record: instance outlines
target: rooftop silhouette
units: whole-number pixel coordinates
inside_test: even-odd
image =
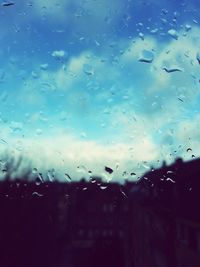
[[[0,253],[2,266],[31,266],[56,266],[60,267],[65,266],[77,267],[82,266],[126,266],[142,267],[149,266],[155,267],[168,266],[200,266],[200,239],[198,233],[200,233],[200,212],[197,204],[200,199],[200,182],[199,178],[200,168],[200,159],[184,162],[178,158],[173,164],[169,165],[164,164],[160,169],[152,169],[148,172],[137,182],[127,182],[123,185],[114,182],[106,183],[99,178],[94,177],[89,182],[84,180],[66,183],[38,181],[14,180],[7,179],[0,182]]]

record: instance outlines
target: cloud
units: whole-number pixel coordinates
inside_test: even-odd
[[[151,142],[148,136],[139,143],[129,144],[120,143],[107,145],[98,143],[94,141],[84,141],[76,138],[71,135],[65,135],[44,137],[42,135],[35,138],[14,138],[13,136],[7,137],[7,144],[0,143],[1,148],[6,147],[3,151],[17,158],[22,155],[22,159],[26,159],[22,164],[21,169],[26,170],[27,166],[37,170],[38,174],[40,171],[45,177],[49,170],[54,169],[57,174],[58,179],[65,181],[66,179],[65,172],[73,179],[79,179],[83,177],[88,179],[91,175],[97,175],[102,176],[108,181],[113,178],[116,180],[122,181],[123,173],[126,172],[128,177],[131,177],[130,173],[133,171],[139,175],[136,178],[142,173],[142,166],[138,166],[138,162],[147,161],[153,161],[157,154],[155,145]],[[105,166],[111,167],[114,171],[113,175],[109,175],[104,171]],[[19,174],[17,170],[13,177]]]
[[[67,0],[62,0],[58,2],[51,0],[35,0],[33,6],[33,17],[42,17],[50,23],[54,23],[54,25],[63,25],[65,22],[65,29],[76,32],[80,32],[88,35],[92,34],[105,32],[109,32],[113,26],[117,23],[117,19],[122,15],[127,4],[120,0],[115,0],[114,2],[110,2],[106,0],[97,1],[87,0],[89,1]]]
[[[19,130],[20,120],[13,121],[3,135],[1,131],[2,139],[6,138],[9,150],[17,151],[30,160],[33,168],[45,173],[51,168],[55,169],[61,179],[65,179],[65,171],[71,176],[77,178],[84,176],[89,177],[89,169],[95,174],[104,175],[109,181],[110,177],[104,170],[104,166],[108,166],[114,169],[113,178],[120,179],[125,171],[130,172],[134,169],[138,176],[161,158],[171,161],[180,154],[188,159],[192,156],[186,152],[186,146],[191,147],[196,156],[200,147],[198,127],[199,119],[193,112],[199,113],[199,66],[196,55],[199,50],[199,35],[200,31],[198,27],[194,27],[185,37],[184,30],[178,32],[179,38],[175,40],[171,38],[159,43],[156,37],[145,36],[144,42],[138,38],[133,41],[122,41],[125,52],[121,53],[115,48],[120,53],[111,57],[109,51],[102,51],[97,54],[92,50],[86,50],[65,60],[53,69],[49,66],[46,70],[37,70],[37,78],[31,75],[27,78],[26,85],[18,90],[19,98],[25,100],[25,105],[36,107],[36,111],[30,114],[29,121],[36,122],[33,126],[24,122],[22,127],[28,129],[24,138],[19,138],[19,134],[12,133],[10,128]],[[54,127],[54,133],[47,124],[40,125],[42,114],[38,111],[39,106],[43,106],[46,113],[50,114],[48,120]],[[153,63],[138,62],[143,50],[150,50],[154,55]],[[163,70],[164,66],[172,67],[179,66],[184,71],[176,73],[167,73]],[[66,118],[71,113],[71,126],[67,128],[68,118]],[[2,142],[1,146],[5,147],[6,144]],[[64,119],[60,120],[64,113]],[[25,131],[21,129],[21,134]]]

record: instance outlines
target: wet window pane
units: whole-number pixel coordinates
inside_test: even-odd
[[[186,1],[126,0],[61,0],[7,1],[0,1],[0,215],[0,259],[2,255],[3,266],[69,266],[73,267],[86,266],[164,267],[181,266],[200,266],[200,220],[198,207],[200,191],[199,187],[200,153],[199,129],[200,115],[200,18],[199,13],[200,3],[195,0]]]

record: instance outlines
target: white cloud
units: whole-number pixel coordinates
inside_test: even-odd
[[[122,14],[125,7],[125,3],[121,0],[117,0],[110,2],[106,0],[96,1],[90,0],[86,1],[72,0],[62,0],[58,1],[52,0],[35,0],[33,6],[33,14],[40,17],[44,17],[49,22],[53,21],[53,23],[57,25],[65,23],[66,27],[69,27],[71,31],[78,31],[87,34],[99,32],[108,32]]]
[[[70,15],[70,12],[67,12],[68,9],[70,9],[70,4],[73,2],[70,0],[62,0],[58,1],[52,0],[35,0],[33,6],[32,5],[34,12],[35,10],[35,14],[41,16],[48,16],[55,20],[55,19],[62,22],[62,21],[66,20],[66,16],[68,19],[68,15]]]
[[[123,181],[122,173],[125,171],[130,174],[130,172],[134,170],[139,175],[143,172],[137,162],[152,161],[157,157],[157,151],[155,146],[148,137],[145,138],[139,142],[138,141],[131,144],[120,143],[107,145],[98,143],[94,141],[83,141],[72,136],[63,134],[59,136],[58,135],[49,137],[40,135],[34,138],[16,138],[11,135],[7,136],[7,145],[2,143],[0,144],[2,151],[6,151],[9,155],[13,155],[17,157],[20,155],[25,159],[23,168],[24,170],[29,162],[33,168],[37,168],[38,172],[42,172],[45,176],[48,170],[54,168],[58,175],[59,179],[65,180],[65,176],[64,173],[68,173],[74,180],[82,177],[89,178],[89,174],[88,171],[92,171],[92,174],[107,177],[108,181],[112,177],[105,172],[104,167],[108,166],[114,169],[113,178],[116,179]],[[80,170],[80,166],[84,166],[81,173]]]
[[[89,176],[87,172],[77,172],[77,166],[84,165],[86,170],[91,170],[96,174],[104,174],[104,166],[109,166],[115,170],[113,177],[121,179],[123,171],[135,169],[139,174],[144,161],[148,161],[148,166],[161,157],[170,160],[177,155],[185,156],[186,150],[180,150],[176,155],[170,156],[180,144],[184,147],[191,146],[197,156],[200,147],[198,127],[199,117],[192,122],[190,114],[186,120],[187,111],[192,112],[191,106],[199,93],[194,84],[191,84],[192,75],[199,79],[199,66],[195,56],[199,48],[199,29],[195,28],[185,38],[180,31],[178,40],[171,40],[158,45],[156,39],[146,37],[144,41],[138,39],[132,44],[127,46],[127,50],[118,60],[124,66],[107,61],[102,63],[100,56],[94,56],[92,52],[86,51],[76,57],[72,57],[67,63],[56,71],[45,70],[36,80],[31,79],[31,84],[36,86],[47,81],[55,85],[57,89],[65,90],[77,91],[71,98],[78,98],[83,91],[85,85],[90,84],[93,78],[100,83],[112,81],[112,84],[105,88],[92,93],[94,101],[90,105],[94,105],[95,101],[104,102],[103,108],[109,110],[107,131],[111,133],[111,140],[116,143],[106,145],[90,140],[83,141],[73,136],[60,134],[52,135],[42,134],[35,139],[27,138],[18,142],[10,136],[10,149],[22,150],[25,156],[31,160],[33,165],[45,173],[50,168],[55,168],[63,178],[66,171],[73,177],[79,178],[83,175]],[[152,50],[155,54],[153,62],[149,64],[138,62],[139,55],[143,49]],[[181,73],[167,73],[162,69],[166,64],[178,65],[185,70]],[[130,79],[129,72],[131,64],[143,77],[134,76]],[[84,71],[85,64],[91,65],[94,69],[94,75],[87,75]],[[110,99],[116,93],[118,98],[124,98],[112,103]],[[139,84],[139,90],[135,87],[134,83]],[[143,86],[143,81],[147,83],[147,87]],[[93,108],[103,107],[98,105]],[[126,84],[127,79],[131,82]],[[116,168],[117,163],[120,167]],[[116,91],[119,86],[119,92]]]

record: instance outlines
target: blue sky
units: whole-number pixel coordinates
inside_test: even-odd
[[[20,171],[28,164],[39,171],[45,173],[53,168],[59,177],[64,181],[66,172],[75,178],[90,177],[88,171],[103,176],[106,180],[115,179],[134,179],[138,177],[152,166],[159,166],[163,159],[170,163],[179,155],[186,160],[199,156],[200,86],[199,64],[197,58],[200,48],[200,21],[198,1],[155,1],[89,0],[81,1],[63,0],[57,1],[49,0],[17,1],[11,6],[0,5],[0,103],[0,126],[1,154],[10,153],[17,157],[22,153],[24,161]],[[108,175],[104,170],[105,165],[114,169],[113,175]],[[129,176],[134,170],[136,177]]]

